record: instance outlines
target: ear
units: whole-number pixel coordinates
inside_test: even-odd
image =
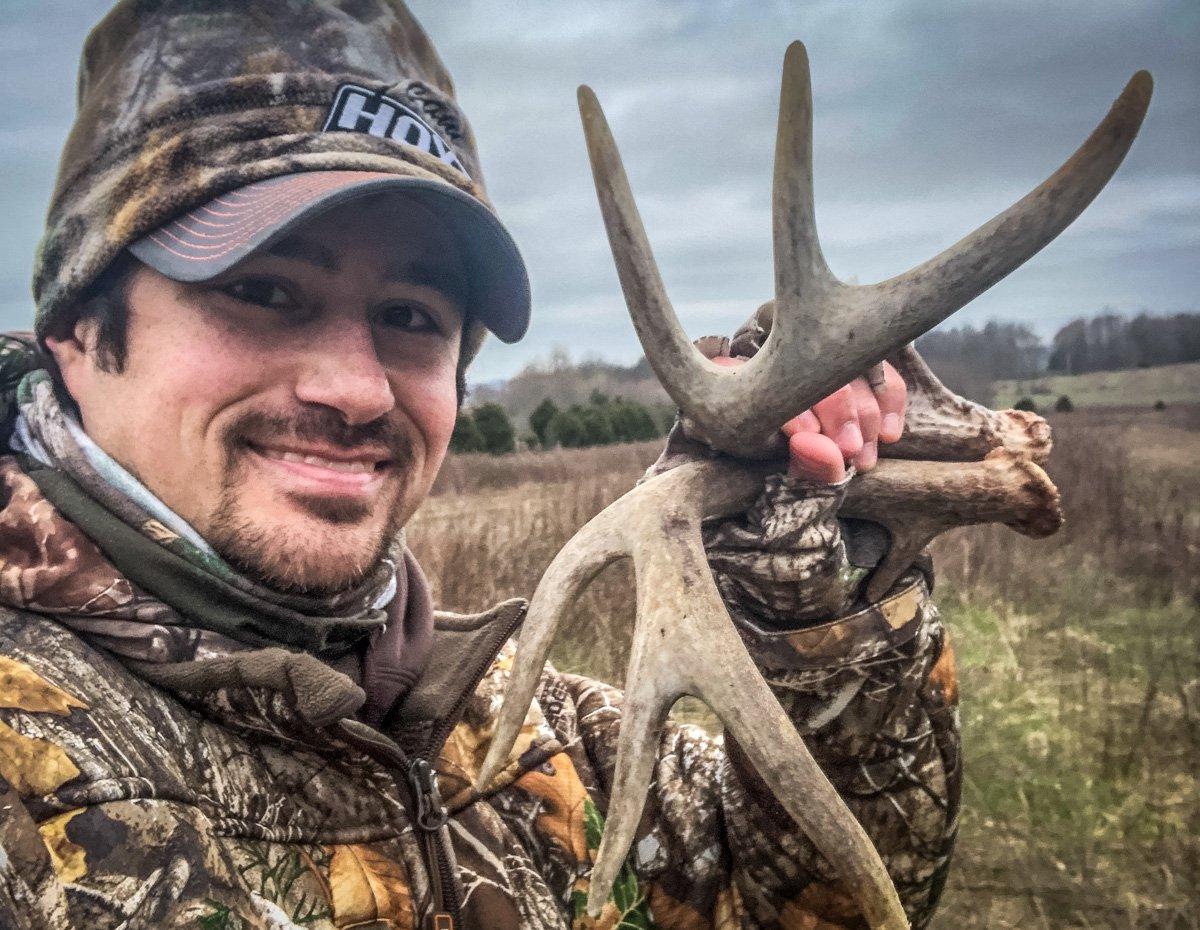
[[[96,377],[97,371],[95,350],[98,321],[92,317],[78,320],[69,334],[61,336],[46,336],[44,342],[60,373],[64,385],[72,397],[78,397]]]

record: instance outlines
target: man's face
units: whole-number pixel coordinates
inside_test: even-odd
[[[378,562],[392,538],[428,493],[446,451],[457,411],[456,376],[462,326],[463,269],[454,241],[424,209],[392,196],[347,204],[325,214],[211,282],[178,284],[143,266],[136,271],[129,288],[127,360],[122,372],[106,372],[96,365],[93,325],[81,322],[74,339],[50,342],[89,436],[199,532],[234,566],[280,590],[328,593],[351,585]]]

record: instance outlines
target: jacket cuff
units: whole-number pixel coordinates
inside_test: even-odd
[[[743,614],[733,614],[734,622],[751,655],[764,671],[806,670],[837,667],[868,662],[911,640],[932,606],[929,587],[925,573],[915,570],[905,575],[882,600],[865,608],[830,621],[794,630],[783,630],[761,626]]]
[[[841,524],[837,515],[851,476],[834,484],[818,484],[780,474],[769,475],[756,502],[742,515],[705,524],[704,541],[707,558],[724,601],[732,614],[770,631],[795,630],[843,615],[854,607],[866,572],[856,567],[844,546]]]

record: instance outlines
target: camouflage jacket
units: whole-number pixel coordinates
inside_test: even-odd
[[[0,927],[46,930],[411,928],[440,925],[431,916],[455,902],[460,927],[535,930],[554,928],[845,928],[865,926],[837,878],[731,746],[693,726],[671,724],[661,741],[654,785],[638,840],[604,915],[592,922],[582,908],[603,819],[622,713],[622,694],[610,686],[548,667],[508,765],[483,795],[470,787],[489,742],[512,656],[509,640],[524,615],[525,602],[513,599],[477,616],[438,613],[432,659],[385,733],[361,724],[342,700],[297,686],[310,655],[261,650],[270,665],[211,663],[206,674],[157,687],[30,604],[76,599],[82,612],[97,595],[78,580],[107,563],[87,544],[53,545],[65,521],[19,472],[7,482],[0,511],[0,731]],[[958,804],[958,755],[953,660],[922,574],[913,572],[882,602],[837,620],[791,632],[745,632],[748,643],[816,757],[876,842],[916,927],[927,924],[945,878]],[[129,589],[110,565],[113,590]],[[448,816],[442,818],[433,791],[438,788]]]

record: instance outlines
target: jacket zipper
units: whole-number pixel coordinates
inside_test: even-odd
[[[428,922],[429,930],[456,930],[461,923],[461,908],[453,878],[450,857],[442,838],[442,831],[448,821],[448,815],[440,795],[434,770],[426,759],[418,757],[411,760],[407,770],[408,783],[414,800],[413,823],[421,832],[425,855],[429,866],[434,903],[434,909]]]
[[[434,909],[426,923],[427,930],[464,930],[455,877],[455,865],[448,846],[448,815],[437,785],[437,775],[429,759],[435,759],[455,726],[479,683],[496,658],[493,651],[473,669],[460,696],[449,712],[436,725],[425,745],[423,754],[410,758],[397,745],[391,755],[395,755],[405,771],[407,786],[413,802],[411,813],[414,825],[421,832],[434,900]],[[525,616],[527,607],[521,607],[505,630],[500,646],[507,641]]]

